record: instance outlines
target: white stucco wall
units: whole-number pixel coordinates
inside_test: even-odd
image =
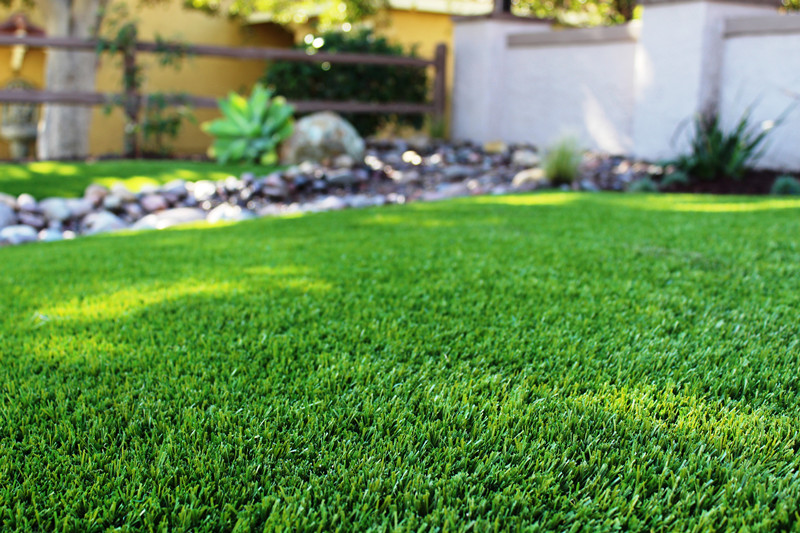
[[[671,2],[646,6],[643,12],[641,35],[635,61],[636,78],[634,132],[635,155],[650,160],[670,158],[687,150],[691,119],[699,111],[717,105],[720,82],[720,70],[724,47],[723,32],[725,19],[774,12],[772,7],[716,2]]]
[[[731,129],[749,106],[753,106],[753,124],[776,119],[792,104],[798,104],[786,121],[769,135],[766,155],[758,162],[759,167],[800,171],[800,47],[800,15],[779,15],[772,6],[707,0],[659,1],[646,6],[638,32],[631,31],[628,40],[610,30],[554,30],[544,24],[519,24],[506,20],[479,19],[455,24],[455,77],[453,107],[453,137],[478,141],[530,142],[544,147],[563,134],[576,135],[586,147],[613,153],[624,153],[657,162],[686,152],[693,119],[702,109],[718,109],[724,126]]]
[[[506,83],[502,94],[503,112],[499,115],[503,123],[501,140],[513,142],[531,142],[544,148],[563,135],[573,135],[587,148],[621,154],[630,152],[632,147],[633,93],[634,86],[633,63],[635,42],[610,42],[597,44],[514,46],[507,51]],[[581,32],[586,30],[567,30],[571,32]]]
[[[736,124],[748,107],[753,107],[752,120],[754,126],[759,126],[766,121],[775,120],[791,106],[797,104],[800,97],[800,24],[797,33],[767,34],[735,37],[727,39],[722,67],[720,99],[721,122],[730,128]],[[767,150],[756,166],[775,169],[800,169],[800,107],[793,109],[783,124],[773,129],[767,138]]]
[[[549,31],[549,25],[542,23],[518,22],[482,18],[456,23],[454,31],[454,54],[455,68],[453,92],[452,136],[457,139],[482,140],[502,138],[504,125],[502,120],[505,104],[498,95],[504,90],[507,58],[506,43],[508,34],[522,31],[537,32]]]

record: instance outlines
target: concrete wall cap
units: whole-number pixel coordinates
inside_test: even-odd
[[[505,13],[500,14],[492,12],[484,15],[468,16],[452,16],[453,22],[458,24],[465,23],[489,21],[519,23],[544,24],[552,24],[555,19],[530,17],[522,17],[511,14]]]
[[[534,33],[516,33],[508,36],[508,46],[512,48],[521,47],[579,45],[589,45],[619,42],[636,42],[639,37],[641,26],[638,20],[620,26],[572,29],[566,29],[552,32]]]
[[[800,15],[776,15],[770,16],[746,17],[736,18],[732,18],[725,21],[724,36],[728,38],[733,37],[751,35],[761,35],[795,33],[800,33]]]
[[[700,2],[719,3],[741,4],[771,6],[778,8],[782,6],[781,0],[640,0],[640,4],[646,6],[669,4],[692,3]]]

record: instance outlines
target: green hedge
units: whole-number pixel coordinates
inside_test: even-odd
[[[290,100],[329,100],[340,101],[425,103],[428,92],[428,81],[425,69],[393,66],[280,62],[270,65],[262,81]],[[364,29],[350,32],[330,32],[307,38],[307,43],[296,47],[307,51],[365,53],[391,55],[416,55],[414,50],[404,51],[402,46],[393,44],[383,37],[376,37],[370,29]],[[363,135],[373,134],[386,120],[419,128],[423,125],[423,116],[419,114],[380,115],[370,114],[342,114]]]

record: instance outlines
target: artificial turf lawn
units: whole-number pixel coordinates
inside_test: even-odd
[[[178,161],[172,160],[110,160],[89,162],[60,162],[48,161],[20,164],[0,164],[0,192],[15,195],[27,193],[38,199],[49,197],[80,197],[88,185],[95,183],[109,186],[116,182],[121,182],[131,190],[137,191],[144,185],[161,185],[176,179],[182,179],[187,181],[210,180],[220,180],[232,175],[238,176],[244,172],[253,172],[259,175],[267,174],[273,168],[255,165],[235,164],[223,165],[213,162]]]
[[[135,530],[253,531],[268,530],[578,530],[771,531],[797,529],[800,492],[800,346],[799,342],[800,200],[658,196],[546,194],[485,198],[244,222],[240,225],[109,236],[0,249],[0,359],[0,530],[82,531]]]

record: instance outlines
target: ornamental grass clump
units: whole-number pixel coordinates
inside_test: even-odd
[[[552,184],[556,185],[571,184],[578,178],[580,171],[580,166],[582,159],[582,151],[578,142],[574,137],[567,136],[560,139],[545,152],[543,166],[545,174]]]

